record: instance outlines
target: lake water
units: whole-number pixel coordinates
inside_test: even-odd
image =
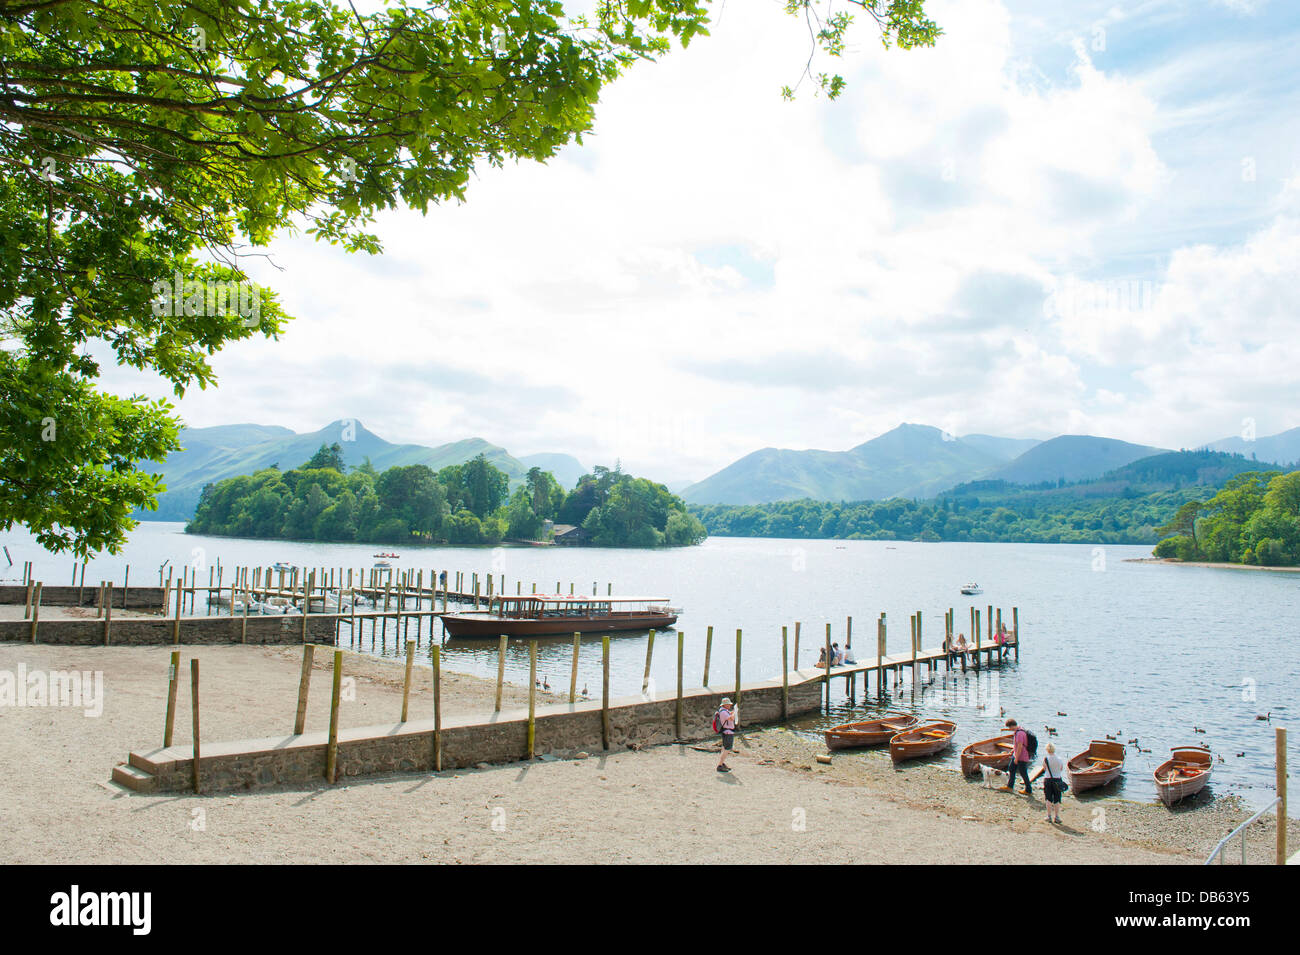
[[[943,674],[917,692],[915,710],[923,716],[951,718],[958,724],[957,744],[947,758],[954,763],[961,744],[998,734],[1004,710],[1040,735],[1040,752],[1053,726],[1059,753],[1073,756],[1092,738],[1138,739],[1145,754],[1130,746],[1125,781],[1115,792],[1142,800],[1155,797],[1150,773],[1174,745],[1205,743],[1225,761],[1215,766],[1212,792],[1237,792],[1257,806],[1273,797],[1274,724],[1286,724],[1300,685],[1300,574],[1131,563],[1125,559],[1150,556],[1148,547],[1124,546],[818,541],[712,538],[699,547],[659,551],[571,548],[401,548],[397,569],[446,570],[506,575],[506,592],[555,589],[604,592],[666,597],[683,610],[677,626],[685,635],[686,684],[701,683],[706,627],[715,626],[710,683],[727,687],[734,682],[736,628],[743,629],[742,675],[747,681],[780,676],[782,626],[802,621],[801,665],[811,665],[830,621],[835,641],[843,642],[846,618],[852,615],[859,660],[874,654],[876,616],[887,613],[890,653],[908,650],[910,613],[923,611],[926,647],[942,642],[944,611],[955,608],[958,629],[969,634],[970,607],[1020,607],[1021,661],[982,675]],[[208,564],[265,566],[280,561],[311,567],[371,567],[377,545],[300,543],[188,536],[179,523],[141,523],[122,554],[99,556],[86,568],[86,583],[122,579],[123,565],[130,562],[132,583],[156,583],[162,562],[196,565],[205,584]],[[73,559],[44,553],[21,529],[0,534],[15,564],[0,573],[15,578],[25,560],[33,560],[36,577],[54,585],[72,581]],[[640,692],[648,634],[616,635],[611,642],[611,685],[615,696]],[[495,677],[496,646],[453,644],[443,648],[449,669]],[[676,635],[657,635],[651,677],[662,696],[675,692]],[[543,642],[538,669],[556,690],[567,687],[571,642]],[[836,679],[832,714],[797,724],[807,734],[850,718],[867,718],[859,680],[857,707],[850,707]],[[578,683],[600,696],[600,639],[583,642]],[[524,643],[507,651],[507,679],[528,683],[528,650]],[[912,709],[911,687],[905,684],[891,700],[891,709]],[[957,588],[973,579],[985,590],[976,598],[962,597]],[[401,653],[390,626],[385,655]],[[1254,718],[1271,711],[1272,723]]]

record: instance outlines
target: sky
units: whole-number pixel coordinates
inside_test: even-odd
[[[518,455],[556,451],[670,482],[701,479],[761,447],[847,449],[907,421],[968,433],[1044,438],[1082,432],[1164,447],[1191,447],[1248,430],[1267,435],[1300,425],[1300,61],[1300,5],[1274,0],[1149,0],[1125,3],[928,0],[927,10],[945,32],[933,49],[883,50],[870,23],[858,23],[845,58],[825,64],[848,79],[846,94],[831,103],[805,86],[792,104],[779,91],[800,78],[809,37],[778,0],[732,0],[718,6],[710,36],[631,71],[603,92],[594,132],[550,161],[481,169],[463,203],[381,216],[382,256],[350,255],[302,236],[281,236],[250,274],[276,289],[294,320],[278,341],[236,342],[212,359],[220,384],[174,402],[191,427],[253,422],[307,431],[350,417],[390,441],[435,445],[477,435]],[[113,367],[104,384],[120,393],[169,394],[156,379]]]

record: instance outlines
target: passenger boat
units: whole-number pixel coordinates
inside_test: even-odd
[[[669,628],[676,622],[680,610],[669,607],[667,598],[594,596],[527,595],[493,598],[486,612],[457,612],[440,614],[448,635],[454,638],[496,638],[502,635],[527,637],[583,633],[633,631]]]
[[[376,560],[373,565],[373,569],[384,569],[391,568],[392,564],[386,560]]]
[[[972,582],[964,585],[960,588],[960,592],[964,595],[977,595],[982,594],[982,590],[977,583]]]
[[[842,724],[833,727],[824,733],[827,748],[833,750],[880,745],[888,742],[894,736],[917,725],[918,718],[910,714],[888,713],[875,720]]]
[[[1067,764],[1067,777],[1072,791],[1076,793],[1110,784],[1123,773],[1126,752],[1125,745],[1116,742],[1103,740],[1093,740],[1086,751],[1070,759]]]
[[[894,762],[935,754],[950,747],[956,728],[955,723],[943,720],[938,720],[919,725],[909,730],[896,734],[890,741],[890,755]]]
[[[1172,748],[1172,758],[1163,763],[1155,770],[1154,775],[1158,796],[1167,805],[1171,805],[1201,791],[1210,780],[1212,769],[1212,755],[1204,745]]]
[[[960,755],[961,772],[968,776],[977,774],[982,766],[1005,770],[1011,763],[1014,741],[1014,734],[1008,734],[985,740],[971,743],[964,747]]]

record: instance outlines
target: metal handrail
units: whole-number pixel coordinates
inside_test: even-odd
[[[1246,845],[1245,830],[1248,826],[1279,805],[1282,797],[1278,796],[1270,803],[1261,809],[1233,830],[1218,843],[1204,864],[1209,865],[1214,861],[1215,857],[1219,857],[1220,864],[1224,864],[1222,852],[1228,842],[1238,833],[1242,834],[1241,843],[1242,865],[1246,864]],[[1283,825],[1285,821],[1279,820],[1279,825]]]

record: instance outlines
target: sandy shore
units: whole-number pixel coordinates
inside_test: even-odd
[[[1291,573],[1300,573],[1300,567],[1288,566],[1271,566],[1240,564],[1224,562],[1186,561],[1170,558],[1148,557],[1150,558],[1126,558],[1123,562],[1144,563],[1156,563],[1192,567]]]
[[[1230,799],[1182,813],[1112,798],[1081,803],[1067,795],[1062,828],[1046,824],[1042,802],[984,789],[953,772],[918,763],[896,772],[884,753],[837,755],[831,767],[814,762],[819,746],[780,727],[745,734],[737,746],[733,774],[717,774],[711,746],[681,745],[429,775],[391,775],[339,786],[214,796],[149,796],[129,793],[108,782],[110,771],[129,751],[161,742],[169,648],[87,648],[0,644],[0,668],[103,670],[106,701],[98,719],[69,708],[0,708],[0,758],[7,770],[0,785],[0,862],[165,863],[350,862],[743,862],[957,862],[1197,863],[1246,812]],[[257,647],[181,648],[202,661],[203,736],[224,739],[288,732],[292,727],[301,650]],[[349,653],[345,671],[357,678],[356,700],[341,705],[344,727],[397,719],[401,703],[402,667]],[[491,713],[494,688],[490,680],[445,674],[444,713]],[[307,727],[323,729],[328,717],[327,680],[318,674],[312,685]],[[1252,857],[1272,853],[1272,821],[1251,836]],[[426,669],[410,704],[413,715],[431,708]],[[188,741],[188,684],[182,685],[176,741]],[[508,687],[507,706],[526,701],[526,687]]]

